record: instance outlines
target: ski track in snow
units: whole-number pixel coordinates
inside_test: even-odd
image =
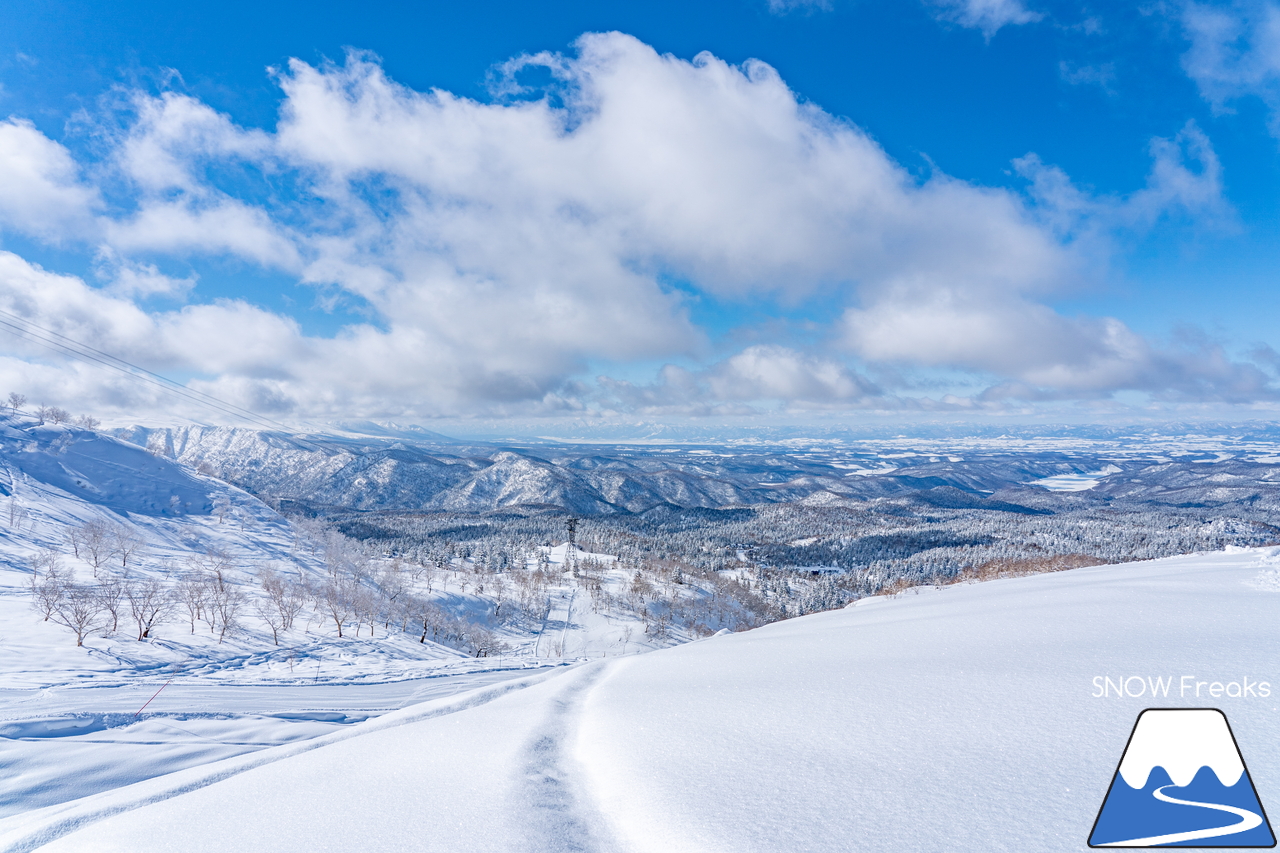
[[[118,685],[61,685],[31,691],[0,690],[0,775],[7,783],[0,791],[0,819],[240,754],[322,736],[409,706],[439,700],[537,672],[528,668],[478,667],[469,671],[367,684],[223,685],[189,677],[175,681],[156,694],[164,678]],[[139,713],[140,707],[154,696],[149,705]]]
[[[218,783],[251,770],[361,735],[445,716],[485,705],[508,694],[540,683],[561,673],[553,670],[522,679],[517,679],[430,703],[422,708],[413,708],[327,735],[169,774],[96,796],[18,815],[14,819],[0,820],[0,853],[26,853],[108,818],[147,807]],[[543,752],[552,759],[545,767],[558,773],[560,751],[556,746],[563,742],[563,727],[557,727],[554,718],[546,735],[537,742],[548,740],[553,747]],[[567,807],[559,810],[563,818],[554,826],[567,827],[574,823]],[[556,848],[532,848],[543,850],[591,851],[595,848]]]
[[[577,670],[574,678],[549,705],[547,718],[523,754],[522,781],[522,797],[529,806],[527,846],[528,853],[593,853],[614,848],[600,844],[600,822],[593,819],[580,774],[567,753],[581,716],[583,701],[605,671],[607,665],[595,664]]]

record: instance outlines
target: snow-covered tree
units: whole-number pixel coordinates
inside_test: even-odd
[[[84,639],[92,632],[103,626],[103,612],[100,599],[93,587],[68,581],[63,587],[63,592],[52,612],[50,617],[52,621],[69,629],[75,634],[77,647],[83,646]]]
[[[54,549],[46,548],[34,555],[30,560],[32,571],[29,581],[33,607],[48,621],[62,602],[68,577],[62,565],[61,554]]]
[[[169,587],[156,579],[141,580],[126,582],[123,592],[130,609],[130,613],[138,628],[137,640],[141,641],[150,638],[157,627],[171,617],[176,605],[175,595]]]
[[[308,595],[306,587],[301,581],[283,576],[272,566],[267,566],[259,571],[258,578],[267,600],[278,616],[279,630],[287,631],[291,630],[296,617],[306,606]]]

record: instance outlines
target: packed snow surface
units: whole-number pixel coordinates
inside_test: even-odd
[[[542,671],[409,705],[307,740],[273,746],[0,820],[0,849],[60,851],[635,851],[1037,851],[1082,850],[1139,712],[1146,707],[1220,707],[1227,716],[1264,807],[1280,803],[1280,742],[1275,738],[1280,679],[1274,652],[1280,639],[1280,596],[1255,580],[1274,566],[1275,552],[1236,550],[919,591],[644,654]]]

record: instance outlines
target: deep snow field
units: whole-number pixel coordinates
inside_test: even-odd
[[[0,851],[726,851],[1082,851],[1138,713],[1146,707],[1217,707],[1226,713],[1263,806],[1280,814],[1280,666],[1280,549],[1237,550],[916,591],[861,600],[851,607],[639,654],[619,644],[624,625],[575,603],[571,581],[535,636],[510,635],[507,654],[479,659],[402,634],[338,638],[317,622],[284,638],[279,648],[252,622],[222,643],[178,619],[148,642],[92,635],[84,647],[30,608],[24,560],[64,529],[99,512],[127,522],[148,544],[139,573],[161,576],[169,563],[214,545],[244,566],[270,560],[299,572],[322,570],[283,519],[248,495],[113,440],[54,427],[14,429],[0,437],[4,488],[22,511],[0,523]],[[1164,678],[1168,693],[1153,699],[1145,685]],[[1248,679],[1252,696],[1228,695]],[[441,594],[480,606],[458,590]]]
[[[197,767],[0,821],[0,849],[66,851],[564,850],[609,851],[1082,850],[1137,715],[1145,707],[1220,707],[1229,720],[1264,807],[1280,802],[1279,714],[1280,552],[1266,549],[1190,556],[920,591],[636,656],[593,661],[413,704],[327,735]],[[1167,696],[1099,696],[1094,678],[1173,678]],[[1268,682],[1271,696],[1208,698],[1212,682],[1240,685]],[[1188,695],[1179,695],[1183,676],[1191,676]]]

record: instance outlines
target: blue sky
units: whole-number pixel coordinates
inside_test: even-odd
[[[1274,2],[1103,4],[994,0],[666,3],[278,4],[18,3],[0,12],[0,310],[270,416],[287,420],[365,417],[423,421],[464,418],[863,419],[957,417],[1120,420],[1157,417],[1272,418],[1279,402],[1280,245],[1280,5]],[[117,417],[184,413],[145,387],[14,339],[0,340],[0,384],[40,401]]]

